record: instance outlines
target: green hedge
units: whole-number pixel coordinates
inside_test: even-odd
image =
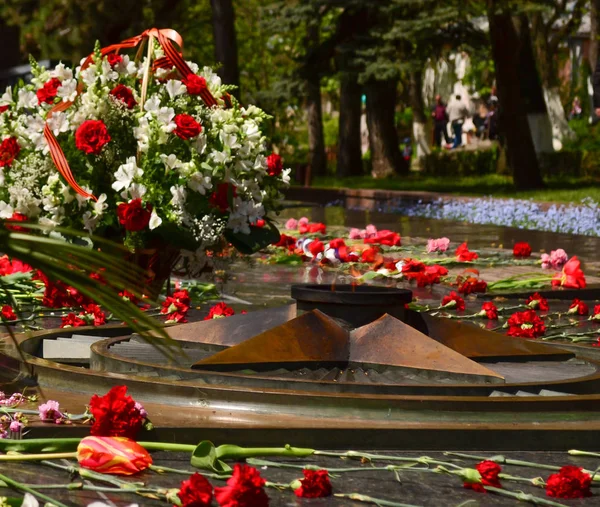
[[[492,174],[497,172],[499,150],[496,146],[490,149],[480,150],[440,151],[435,151],[425,157],[422,161],[422,168],[425,173],[436,176],[463,176]]]

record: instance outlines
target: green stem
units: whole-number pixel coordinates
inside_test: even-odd
[[[138,442],[138,444],[144,448],[149,451],[163,451],[182,452],[186,452],[193,453],[197,446],[189,444],[178,444],[159,442]]]
[[[132,489],[136,487],[144,486],[144,483],[137,482],[127,482],[111,476],[86,469],[69,465],[63,465],[49,461],[43,460],[41,464],[54,468],[69,472],[71,474],[76,473],[82,478],[104,482],[123,489]]]
[[[445,462],[441,462],[427,456],[415,457],[414,458],[408,457],[393,456],[373,454],[354,451],[349,451],[341,453],[340,452],[320,451],[318,450],[313,453],[316,455],[345,458],[364,459],[371,461],[378,460],[413,462],[425,464],[437,464],[459,468],[454,464]]]
[[[281,448],[271,448],[267,447],[263,448],[245,448],[233,445],[222,445],[216,448],[216,455],[219,460],[234,459],[238,460],[258,456],[270,456],[293,457],[307,457],[316,453],[315,449],[301,448],[295,448],[288,445]],[[197,447],[193,446],[192,452]]]
[[[193,474],[198,471],[194,470],[192,471],[188,470],[178,469],[156,465],[150,465],[149,469],[155,472],[160,474],[166,472],[172,473],[189,476],[193,475]],[[231,474],[219,474],[202,472],[201,474],[205,477],[220,480],[226,480],[231,477]]]
[[[342,493],[338,493],[333,495],[338,498],[344,498],[355,501],[375,504],[379,506],[390,507],[420,507],[412,504],[408,504],[400,503],[359,494],[360,493],[352,493],[346,494]]]
[[[57,507],[69,507],[64,504],[52,498],[45,495],[30,487],[16,481],[0,473],[0,480],[7,484],[7,485],[16,489],[22,491],[29,493],[38,498]]]
[[[0,462],[5,461],[38,461],[52,459],[77,459],[77,452],[72,452],[70,453],[54,453],[32,454],[14,454],[0,455]]]
[[[60,452],[75,451],[81,440],[81,438],[43,438],[41,439],[18,440],[6,439],[0,439],[0,452]]]
[[[544,498],[537,497],[533,495],[522,492],[515,492],[499,488],[484,485],[483,488],[488,491],[504,496],[514,498],[518,500],[532,503],[536,505],[543,505],[555,507],[567,507],[566,505],[548,500]]]

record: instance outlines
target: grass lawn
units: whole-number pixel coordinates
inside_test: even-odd
[[[412,174],[405,177],[393,177],[385,179],[375,179],[369,176],[352,177],[342,179],[329,176],[315,178],[313,186],[318,187],[341,188],[353,188],[439,192],[456,195],[507,197],[526,199],[533,199],[537,201],[573,203],[579,203],[585,198],[590,198],[600,203],[600,180],[576,178],[547,179],[545,189],[532,191],[518,191],[514,188],[511,177],[492,174],[483,176],[459,177],[455,178],[426,176],[418,174]]]

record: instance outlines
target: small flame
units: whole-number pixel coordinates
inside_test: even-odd
[[[354,280],[351,284],[352,292],[354,293],[356,290],[357,283]]]

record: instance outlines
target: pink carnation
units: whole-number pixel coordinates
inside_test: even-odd
[[[349,238],[352,239],[361,239],[361,232],[360,230],[356,228],[352,228],[349,233]]]
[[[550,255],[544,253],[541,257],[543,269],[549,269],[560,270],[566,263],[568,259],[567,253],[562,249],[552,250]]]
[[[44,404],[40,405],[38,408],[39,412],[39,416],[42,421],[54,421],[64,416],[60,411],[59,402],[53,400],[49,400]]]
[[[11,422],[9,427],[12,432],[16,433],[20,432],[23,428],[24,427],[23,423],[20,422],[16,420],[15,420]]]
[[[293,218],[289,218],[285,225],[285,229],[290,230],[296,230],[298,227],[298,221],[295,219]]]
[[[309,221],[310,220],[306,217],[301,217],[298,221],[298,226],[300,226],[304,225],[304,226],[308,225]]]
[[[429,239],[427,245],[427,253],[432,253],[437,251],[444,252],[448,249],[450,241],[448,238],[444,237],[443,238],[433,239]]]
[[[371,224],[369,224],[364,231],[360,231],[363,239],[368,238],[377,237],[378,230],[377,229],[375,225]]]

